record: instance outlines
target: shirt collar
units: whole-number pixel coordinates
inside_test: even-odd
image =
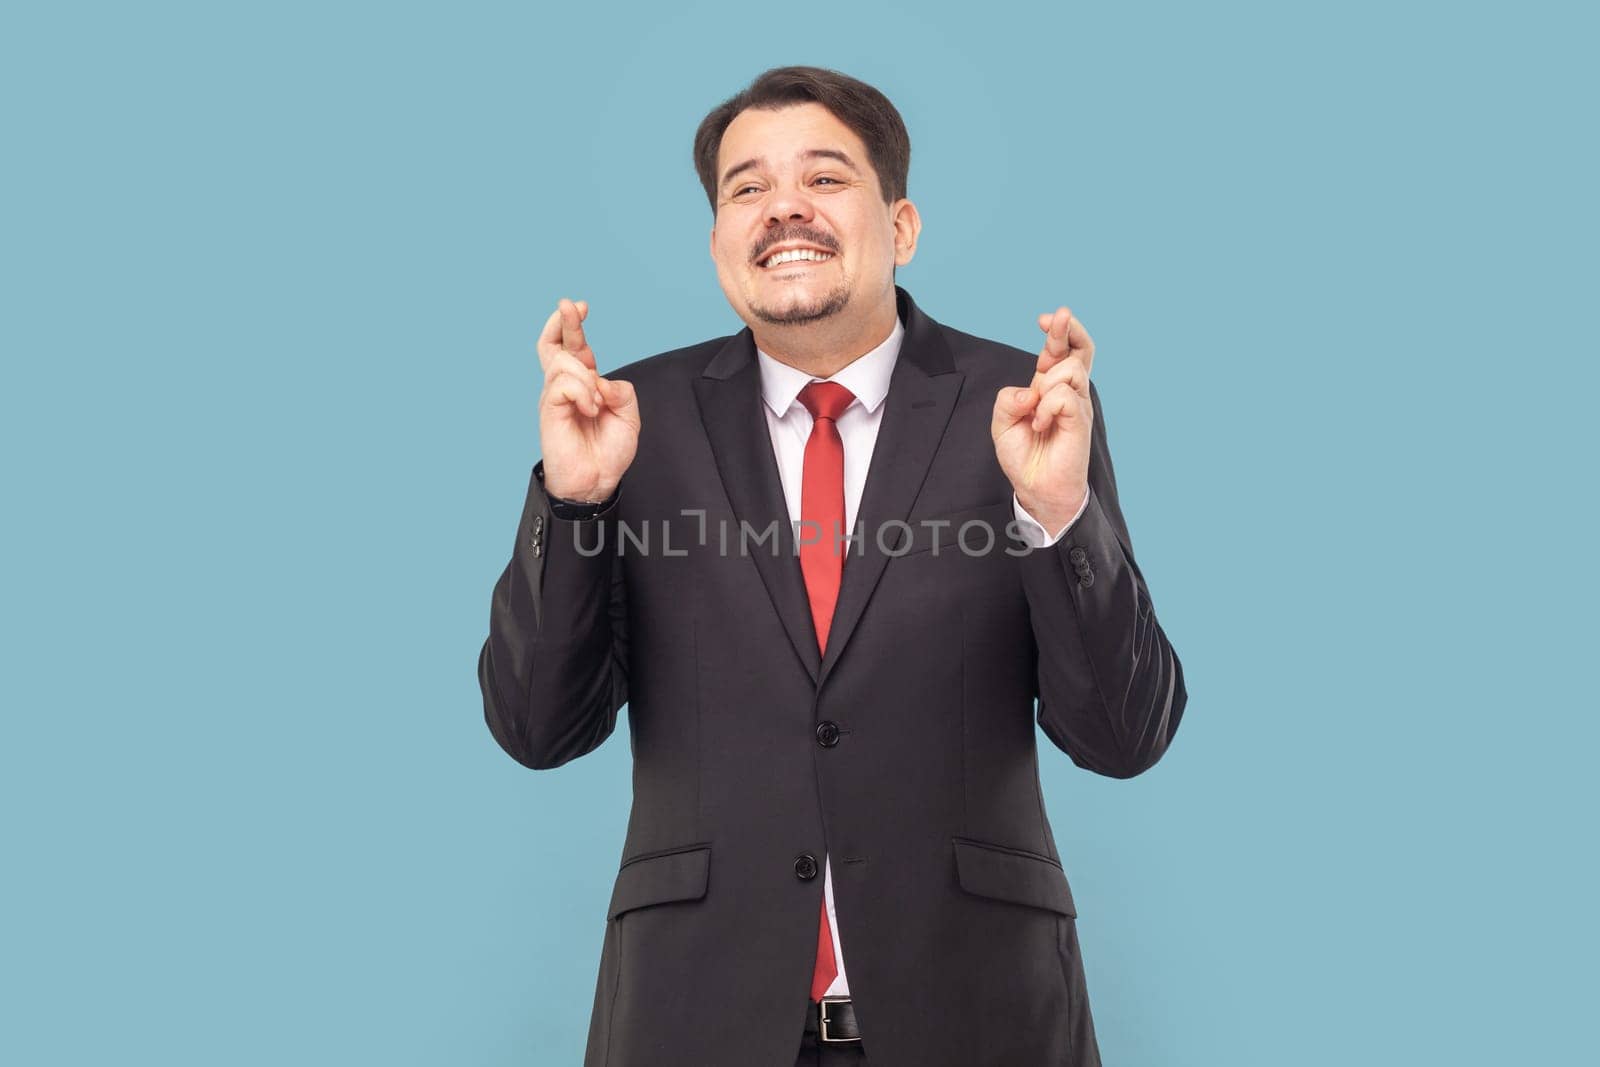
[[[870,414],[886,396],[905,331],[897,316],[891,333],[883,343],[854,360],[828,379],[846,387]],[[805,386],[818,378],[778,360],[757,348],[763,398],[771,410],[781,418],[788,412]]]

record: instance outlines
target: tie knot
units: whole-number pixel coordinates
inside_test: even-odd
[[[798,398],[816,420],[825,419],[835,421],[855,398],[850,390],[836,382],[830,381],[813,381],[806,385],[798,394]]]

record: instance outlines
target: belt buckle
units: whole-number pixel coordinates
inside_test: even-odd
[[[828,1004],[833,1003],[849,1003],[852,998],[845,996],[824,996],[818,1004],[818,1015],[819,1041],[823,1043],[857,1043],[861,1041],[860,1036],[846,1037],[832,1037],[829,1033],[829,1023]]]

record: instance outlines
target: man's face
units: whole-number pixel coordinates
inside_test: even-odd
[[[720,283],[729,302],[746,324],[799,325],[841,315],[868,318],[883,299],[893,300],[893,268],[909,261],[916,245],[916,209],[906,200],[886,204],[863,142],[822,105],[808,102],[773,110],[747,109],[732,120],[722,139],[717,160],[717,208],[710,246]]]

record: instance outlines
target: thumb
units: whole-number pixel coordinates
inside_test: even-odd
[[[1028,387],[1007,387],[999,390],[996,400],[992,423],[992,433],[996,436],[1008,429],[1025,416],[1036,405],[1038,393]]]
[[[628,417],[632,421],[637,421],[637,396],[632,382],[600,378],[599,382],[606,403],[614,413]]]

